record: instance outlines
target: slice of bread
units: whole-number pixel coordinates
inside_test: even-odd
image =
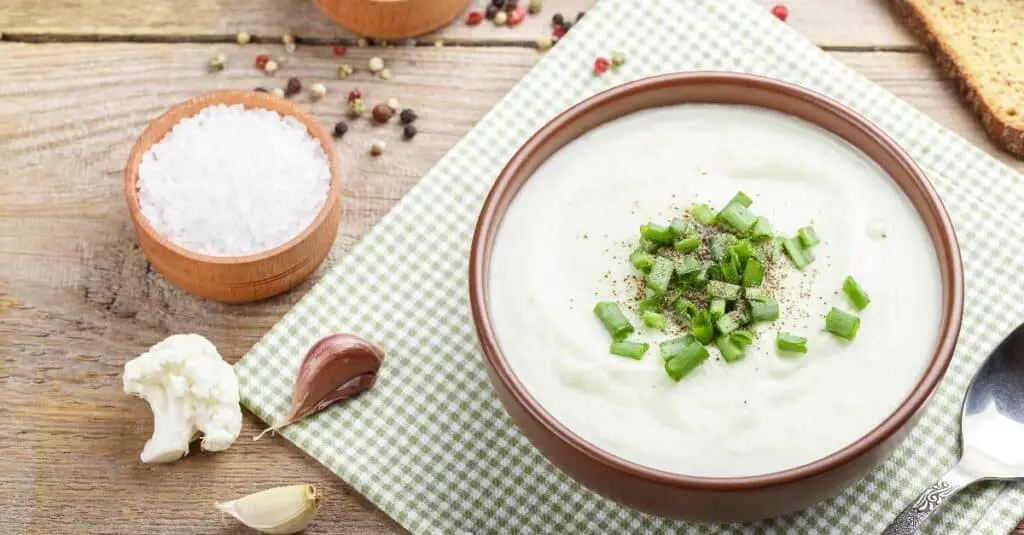
[[[1024,158],[1024,0],[891,0],[895,10],[925,43],[942,68],[946,70],[979,117],[989,135],[997,144],[1016,156]]]

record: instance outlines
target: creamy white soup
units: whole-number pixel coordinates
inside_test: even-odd
[[[640,111],[598,127],[561,149],[539,168],[511,204],[498,231],[491,261],[490,304],[496,335],[513,371],[533,397],[556,419],[584,439],[609,452],[639,464],[679,474],[726,477],[769,473],[809,463],[847,446],[881,423],[911,392],[932,355],[940,328],[942,289],[937,258],[928,233],[911,203],[874,163],[843,140],[814,125],[780,113],[744,106],[680,105]],[[636,292],[629,256],[636,246],[640,225],[649,221],[667,222],[698,202],[721,208],[740,190],[752,198],[751,212],[767,217],[776,233],[793,236],[799,228],[812,224],[822,242],[814,248],[816,260],[802,272],[783,262],[778,268],[779,321],[752,326],[757,338],[741,361],[726,363],[712,347],[710,359],[677,382],[667,376],[656,344],[674,336],[645,327],[626,305]],[[652,343],[642,361],[609,354],[610,336],[592,311],[603,300],[618,301],[637,330],[629,339]],[[833,305],[858,314],[862,323],[854,341],[846,342],[824,331],[824,316]],[[872,298],[869,307],[857,313],[841,290],[845,277],[852,275]],[[775,336],[780,331],[806,336],[808,351],[802,355],[783,355],[775,347]]]

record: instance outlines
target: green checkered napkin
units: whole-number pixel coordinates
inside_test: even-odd
[[[747,0],[602,0],[569,36],[542,60],[421,182],[236,365],[244,404],[265,421],[277,421],[289,408],[297,365],[307,349],[322,336],[337,331],[357,333],[386,347],[388,355],[376,386],[368,394],[285,429],[281,434],[329,468],[413,533],[519,533],[876,533],[911,499],[954,462],[958,448],[957,425],[961,397],[980,360],[1024,317],[1022,218],[1024,188],[1017,174],[834,59]],[[610,86],[656,73],[720,70],[754,73],[800,84],[844,102],[887,131],[929,172],[957,227],[967,274],[967,312],[955,360],[921,423],[895,455],[871,475],[840,496],[795,515],[754,524],[716,525],[668,521],[624,508],[581,487],[548,463],[516,430],[492,392],[478,353],[467,301],[467,256],[474,222],[486,192],[508,158],[527,137],[567,106]],[[1024,513],[1024,489],[1019,485],[979,484],[953,500],[929,526],[933,533],[1007,534]],[[626,67],[598,78],[591,75],[592,60],[617,50],[628,54]]]

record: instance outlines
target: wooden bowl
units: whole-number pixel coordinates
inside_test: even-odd
[[[326,256],[336,237],[341,213],[339,164],[330,134],[310,115],[291,102],[265,93],[242,91],[211,92],[176,105],[148,126],[134,145],[125,169],[124,189],[130,215],[142,250],[153,267],[172,283],[190,293],[218,301],[233,302],[255,301],[279,294],[294,287],[316,269]],[[331,176],[328,195],[323,207],[311,225],[290,241],[276,248],[253,255],[230,257],[214,257],[192,252],[170,242],[153,228],[141,211],[137,188],[139,164],[150,147],[161,140],[181,119],[195,115],[203,108],[219,104],[241,104],[248,108],[260,108],[274,111],[282,115],[293,117],[305,125],[311,135],[319,141],[329,161]]]
[[[370,37],[393,39],[413,37],[431,32],[449,23],[469,5],[469,0],[314,0],[315,5],[329,18],[335,23],[359,35]]]

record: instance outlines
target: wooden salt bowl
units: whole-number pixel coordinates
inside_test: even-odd
[[[294,287],[316,269],[325,258],[336,237],[341,213],[339,163],[330,134],[310,115],[291,102],[265,93],[242,91],[226,91],[209,93],[176,105],[148,126],[134,145],[125,169],[124,189],[129,211],[141,248],[148,260],[168,281],[190,293],[218,301],[231,302],[255,301],[277,295]],[[327,199],[320,212],[308,228],[290,241],[276,248],[253,255],[234,257],[213,257],[189,251],[172,243],[155,231],[141,211],[137,187],[139,165],[143,156],[153,144],[158,142],[182,119],[196,114],[203,108],[218,104],[241,104],[248,108],[262,108],[295,118],[306,126],[310,134],[320,142],[329,161],[331,176]]]
[[[419,36],[433,31],[449,23],[469,5],[470,0],[314,0],[315,5],[329,18],[337,24],[361,36],[390,39],[398,39]]]

